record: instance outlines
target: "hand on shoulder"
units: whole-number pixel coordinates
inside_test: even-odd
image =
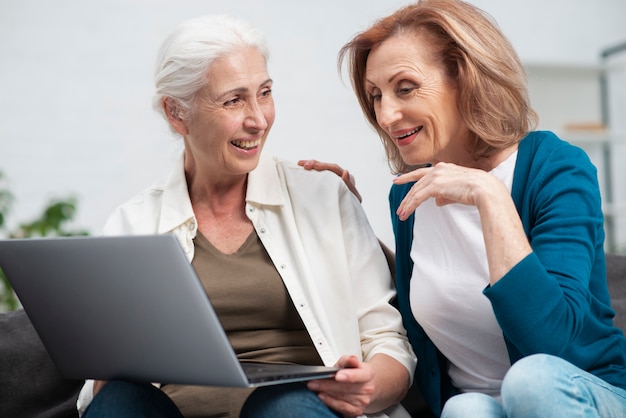
[[[301,166],[307,170],[324,171],[330,171],[341,177],[346,185],[349,189],[357,198],[362,203],[362,197],[358,191],[356,187],[354,176],[347,170],[341,168],[338,164],[322,162],[313,159],[311,160],[300,160],[296,163]]]

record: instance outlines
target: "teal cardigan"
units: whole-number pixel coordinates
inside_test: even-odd
[[[603,217],[596,169],[582,150],[563,141],[550,132],[531,132],[520,142],[511,193],[533,252],[521,261],[493,286],[488,286],[483,293],[490,301],[504,336],[511,363],[534,353],[546,353],[560,357],[616,386],[626,389],[626,340],[621,331],[613,325],[614,312],[610,306],[603,246],[604,240]],[[456,392],[447,374],[447,359],[439,352],[412,315],[409,299],[410,281],[420,279],[411,277],[413,265],[410,254],[413,235],[414,215],[401,222],[394,212],[412,185],[393,185],[389,195],[391,215],[396,244],[396,280],[398,295],[397,301],[412,346],[418,358],[415,379],[430,408],[439,416],[446,400]]]

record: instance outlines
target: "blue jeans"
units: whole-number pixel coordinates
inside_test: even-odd
[[[332,418],[341,417],[342,415],[335,412],[328,408],[319,398],[316,393],[311,391],[302,383],[294,383],[290,384],[286,384],[262,387],[253,391],[244,404],[240,416],[242,418],[294,418],[309,417]]]
[[[171,399],[159,389],[150,384],[144,383],[135,383],[126,381],[112,380],[103,386],[85,411],[83,418],[122,418],[126,417],[147,418],[182,418],[182,415]]]
[[[182,415],[172,400],[163,392],[152,385],[113,380],[104,385],[85,412],[82,418],[182,418]],[[240,417],[248,418],[305,417],[335,418],[342,416],[330,410],[319,398],[316,394],[308,389],[301,383],[294,383],[257,388],[248,398],[243,406]]]
[[[508,418],[529,417],[571,418],[584,417],[620,418],[626,417],[626,390],[616,387],[560,358],[544,354],[537,354],[522,359],[514,364],[504,378],[501,393],[502,403],[487,395],[479,393],[464,393],[450,398],[445,405],[442,414],[442,418],[454,418],[458,417],[471,418]]]

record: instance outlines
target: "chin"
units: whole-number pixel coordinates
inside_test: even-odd
[[[259,159],[258,158],[252,161],[248,161],[244,164],[242,165],[242,169],[247,173],[249,173],[255,169],[256,169],[259,163]]]
[[[416,156],[414,155],[410,156],[406,156],[402,155],[403,159],[406,164],[410,166],[418,166],[427,164],[432,162],[432,157],[430,156]]]

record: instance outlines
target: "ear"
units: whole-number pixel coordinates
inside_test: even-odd
[[[162,97],[162,104],[163,110],[170,124],[179,134],[184,135],[188,134],[188,130],[186,126],[184,121],[181,116],[182,107],[180,103],[175,99],[171,97]]]

